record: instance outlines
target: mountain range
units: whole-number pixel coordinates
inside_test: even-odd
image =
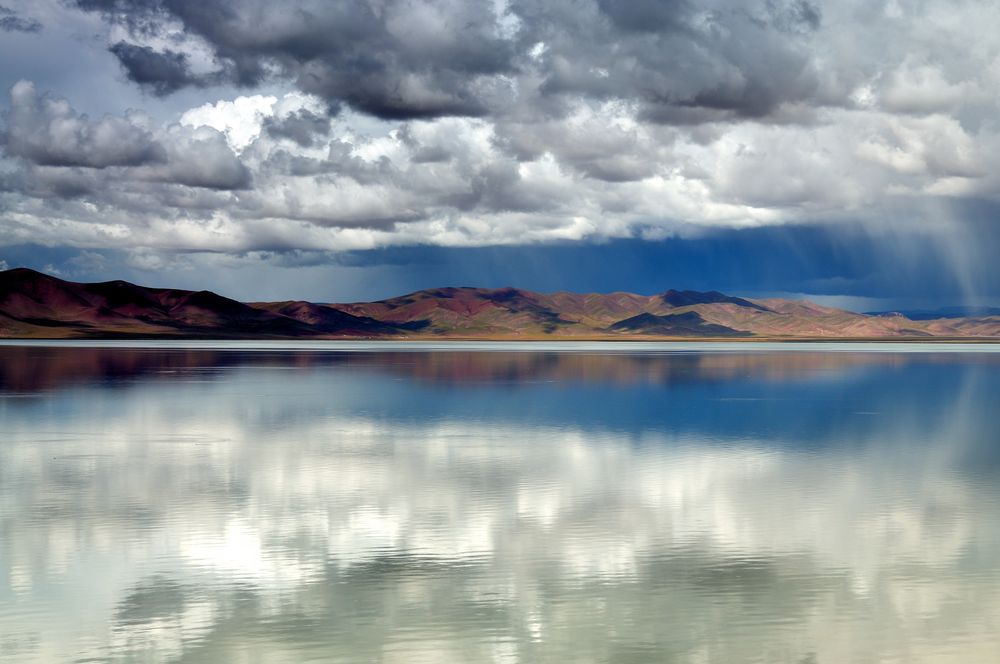
[[[283,302],[239,302],[211,292],[144,287],[123,281],[78,284],[24,268],[0,271],[0,337],[13,338],[403,338],[524,338],[720,338],[936,338],[1000,337],[1000,315],[931,318],[915,320],[900,313],[861,314],[800,300],[739,298],[721,293],[671,290],[655,295],[556,292],[547,294],[512,288],[436,288],[375,302],[339,303]]]

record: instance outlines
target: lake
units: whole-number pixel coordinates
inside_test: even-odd
[[[1000,642],[1000,346],[907,344],[391,343],[68,342],[0,345],[0,662],[479,662],[876,663],[997,662]]]

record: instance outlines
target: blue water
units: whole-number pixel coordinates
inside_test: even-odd
[[[0,345],[0,662],[795,662],[996,662],[1000,639],[1000,346],[885,344],[490,344],[69,342]]]

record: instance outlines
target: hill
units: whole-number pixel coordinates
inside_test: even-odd
[[[242,337],[285,338],[323,336],[363,336],[391,334],[395,330],[380,323],[323,307],[319,315],[310,320],[307,303],[280,303],[263,306],[252,306],[210,292],[141,287],[124,281],[115,281],[86,284],[66,281],[31,270],[21,268],[0,272],[0,336],[41,338],[106,337]]]
[[[498,338],[825,338],[1000,337],[1000,315],[913,320],[901,314],[866,315],[801,301],[731,297],[722,293],[671,290],[654,295],[555,292],[547,294],[513,288],[489,289],[463,287],[430,289],[375,302],[327,304],[298,301],[242,303],[211,292],[145,287],[122,281],[91,283],[72,282],[22,268],[0,272],[0,338],[124,338],[147,337],[180,338],[422,338],[427,337]]]

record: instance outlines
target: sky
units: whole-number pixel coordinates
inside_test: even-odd
[[[124,278],[148,285],[211,289],[239,299],[369,300],[443,285],[653,293],[672,288],[716,289],[744,296],[799,296],[858,310],[1000,303],[1000,124],[1000,13],[993,2],[957,0],[294,0],[0,0],[0,267],[28,266],[78,281]]]

